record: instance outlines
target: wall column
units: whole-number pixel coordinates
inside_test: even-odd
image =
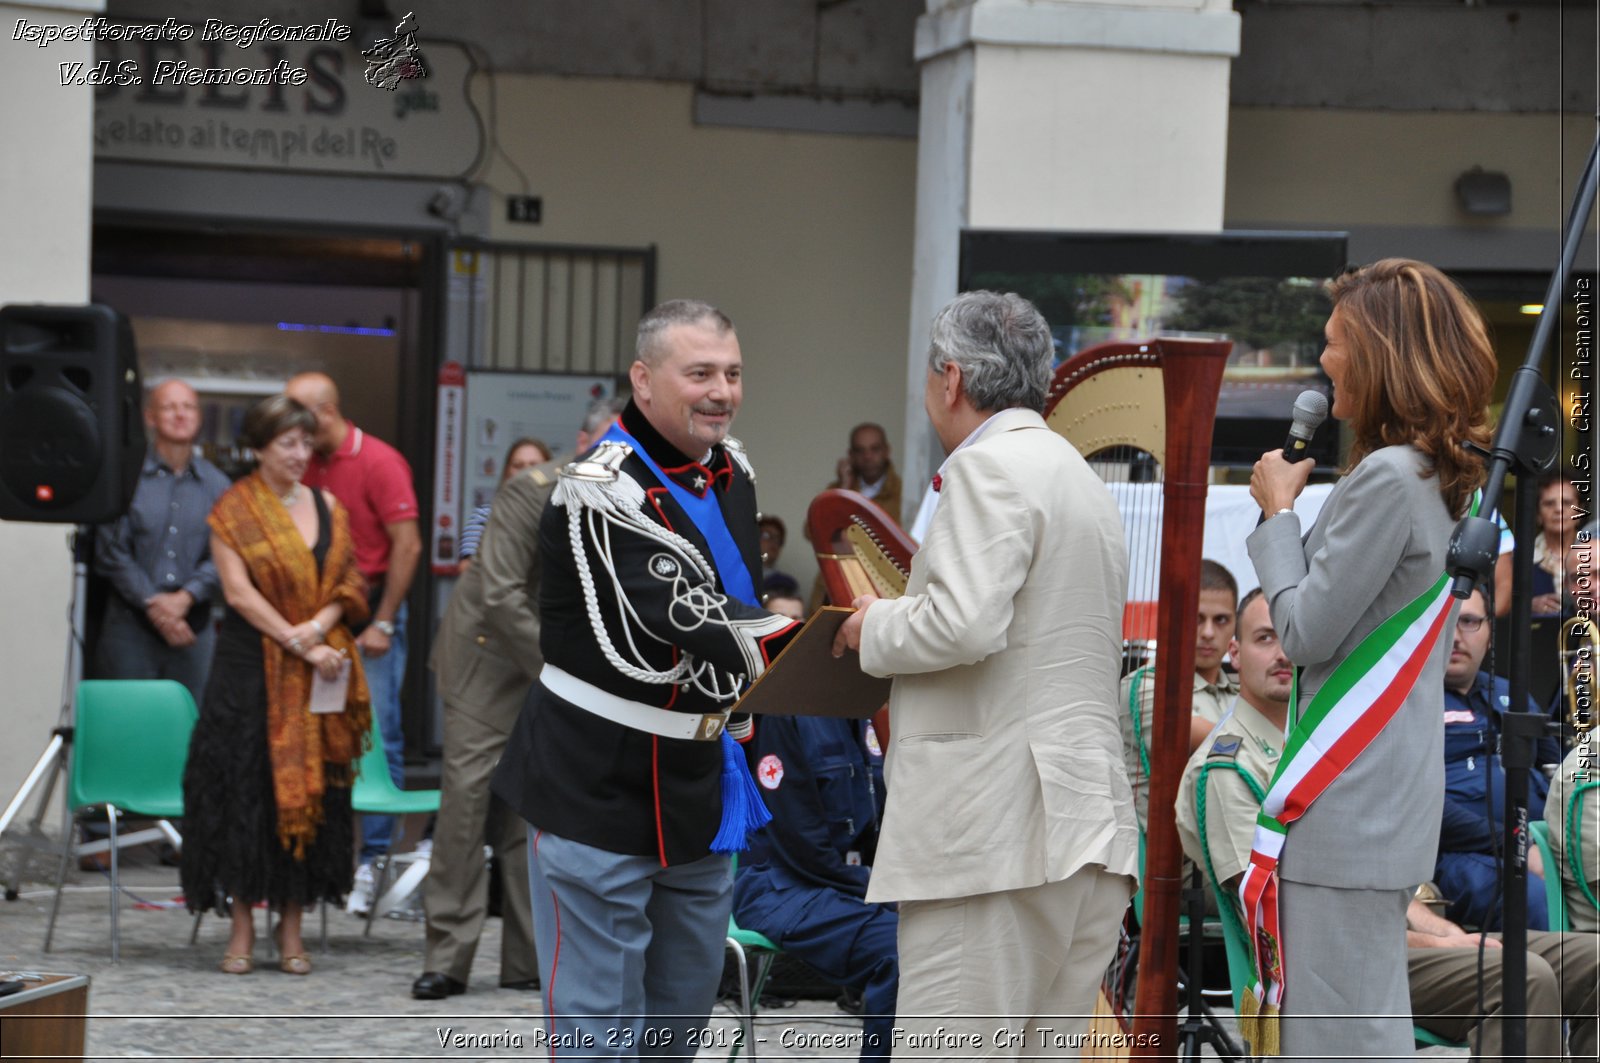
[[[0,303],[83,303],[89,299],[93,88],[61,85],[60,63],[93,63],[92,42],[57,40],[44,47],[10,38],[20,19],[32,24],[75,24],[104,10],[101,1],[52,3],[0,2],[0,23],[6,33],[6,61],[0,64],[0,98],[14,101],[7,109],[8,150],[0,153],[0,201],[5,203],[7,253],[0,257]],[[67,525],[0,522],[0,673],[6,680],[0,711],[9,739],[0,749],[0,807],[11,799],[47,743],[57,719],[68,636],[68,608],[72,579]],[[60,820],[53,809],[45,822],[53,830]]]
[[[943,458],[922,408],[929,326],[932,315],[957,292],[959,232],[965,228],[1218,231],[1222,228],[1230,66],[1239,49],[1240,23],[1228,0],[1131,0],[1093,4],[1074,0],[930,0],[916,32],[916,56],[921,66],[921,103],[906,415],[906,517],[914,514],[926,478]]]

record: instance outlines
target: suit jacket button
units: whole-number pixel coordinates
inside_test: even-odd
[[[485,645],[488,641],[486,636],[480,634],[476,638],[476,642],[480,645]]]

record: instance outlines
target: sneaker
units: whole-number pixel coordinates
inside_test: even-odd
[[[357,868],[352,889],[347,899],[346,910],[350,915],[366,916],[371,909],[376,881],[373,867],[370,862],[363,862]]]

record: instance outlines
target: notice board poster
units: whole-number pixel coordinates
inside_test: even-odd
[[[547,445],[555,459],[571,460],[577,432],[592,401],[613,397],[617,385],[613,377],[469,370],[466,378],[465,429],[463,433],[463,518],[477,507],[489,503],[502,478],[502,465],[512,444],[522,438],[534,438]]]

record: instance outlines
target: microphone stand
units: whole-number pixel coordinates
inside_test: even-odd
[[[1535,476],[1555,464],[1560,438],[1558,400],[1539,369],[1560,311],[1561,298],[1596,198],[1598,140],[1592,145],[1567,221],[1559,264],[1551,277],[1540,317],[1524,363],[1515,372],[1491,450],[1481,514],[1461,519],[1452,537],[1447,560],[1455,598],[1466,599],[1475,585],[1491,580],[1500,540],[1495,507],[1508,471],[1517,470],[1515,505],[1518,532],[1514,546],[1510,661],[1510,711],[1505,712],[1501,743],[1506,782],[1504,837],[1509,840],[1502,872],[1502,965],[1503,1059],[1526,1059],[1526,998],[1528,787],[1537,738],[1544,733],[1547,717],[1527,711],[1532,662],[1530,630],[1532,549],[1536,515]]]

